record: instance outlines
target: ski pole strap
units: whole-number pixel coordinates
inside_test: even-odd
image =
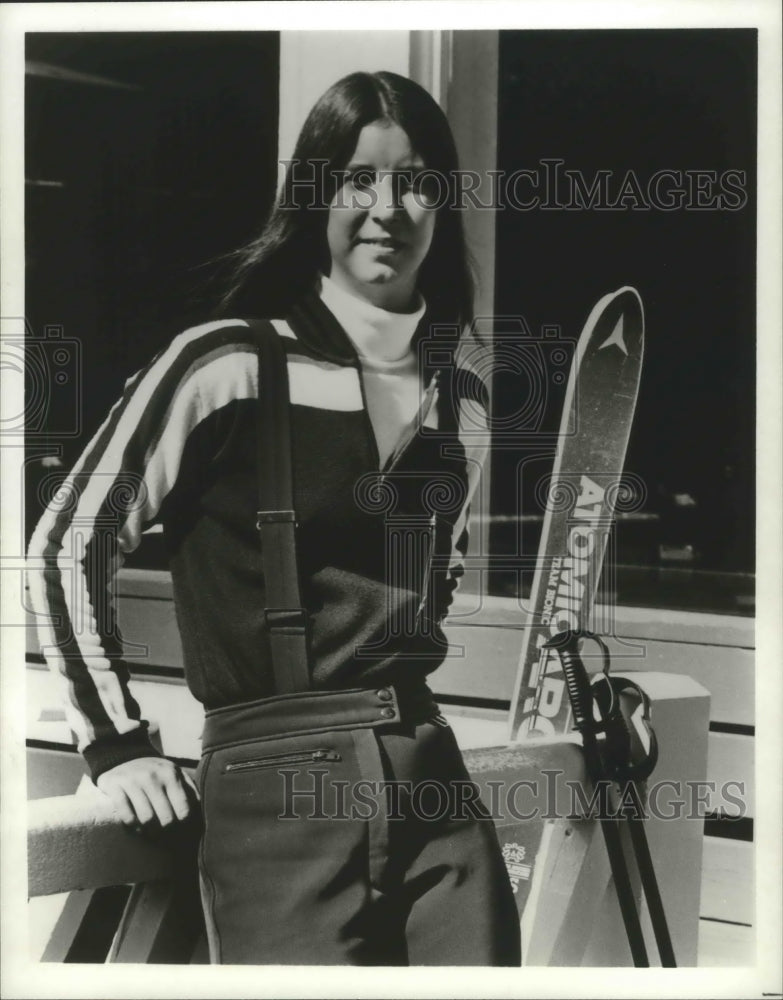
[[[269,635],[270,649],[276,694],[287,694],[310,689],[307,613],[302,606],[296,552],[296,517],[293,500],[293,480],[287,363],[285,349],[278,333],[269,321],[247,320],[257,342],[258,369],[257,444],[258,507],[256,526],[260,534],[265,590],[264,616]]]
[[[588,630],[565,630],[552,637],[544,646],[558,651],[561,662],[574,718],[574,726],[587,740],[602,732],[605,737],[601,745],[602,777],[620,780],[644,780],[652,773],[658,758],[658,745],[650,719],[650,700],[642,688],[630,679],[611,675],[609,650],[603,639]],[[590,639],[600,647],[602,658],[602,671],[592,677],[588,676],[580,656],[578,642],[583,639]],[[598,708],[601,721],[595,719],[594,706]]]
[[[658,758],[658,747],[656,735],[650,721],[650,700],[642,688],[629,679],[613,676],[605,672],[593,680],[591,685],[594,699],[601,716],[606,737],[603,755],[607,769],[615,779],[627,781],[640,781],[648,778],[656,766]]]

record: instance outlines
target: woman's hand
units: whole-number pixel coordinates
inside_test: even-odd
[[[199,800],[198,788],[191,776],[170,760],[158,757],[144,757],[127,761],[103,773],[97,780],[97,787],[108,796],[123,823],[138,830],[145,827],[150,828],[155,820],[162,827],[184,820],[191,814],[191,803]]]

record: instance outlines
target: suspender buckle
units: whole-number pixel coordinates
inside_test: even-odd
[[[257,512],[256,528],[261,529],[263,525],[275,523],[296,523],[296,515],[294,510],[263,510]]]
[[[265,622],[270,632],[290,634],[305,634],[307,626],[307,612],[301,608],[264,608],[264,615]]]

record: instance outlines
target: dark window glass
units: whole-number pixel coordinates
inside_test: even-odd
[[[215,299],[214,268],[204,265],[256,235],[274,198],[277,177],[279,38],[278,32],[29,33],[26,38],[26,311],[35,351],[49,358],[49,368],[27,365],[28,413],[37,417],[37,429],[28,419],[26,533],[28,541],[51,487],[52,468],[43,463],[44,456],[58,456],[66,472],[89,441],[130,375],[145,365],[180,330],[204,319]],[[157,536],[148,536],[127,564],[164,568]],[[58,367],[49,357],[54,349],[46,329],[67,341],[68,358]],[[56,392],[48,382],[58,374],[68,378]]]
[[[752,30],[602,31],[501,31],[497,169],[507,174],[524,167],[536,176],[519,184],[519,197],[540,202],[527,210],[508,208],[497,213],[496,313],[523,316],[535,337],[547,326],[559,326],[564,335],[576,338],[593,304],[604,294],[628,283],[640,290],[646,312],[646,351],[639,400],[625,468],[643,479],[648,494],[641,509],[618,520],[613,558],[616,568],[611,597],[625,604],[751,613],[753,609],[755,461],[755,268],[756,32]],[[521,524],[524,554],[535,554],[542,513],[534,492],[538,474],[528,475],[517,490],[517,467],[524,454],[504,449],[493,454],[491,544],[495,556],[514,550]],[[524,374],[496,378],[497,412],[514,412],[525,393]],[[512,594],[519,590],[518,573],[497,571],[492,580],[494,592]],[[554,388],[541,419],[543,429],[557,429],[559,397]],[[589,188],[600,175],[607,187],[589,208]],[[609,208],[625,190],[629,207]],[[588,194],[573,193],[577,173]],[[552,458],[538,461],[543,476]]]

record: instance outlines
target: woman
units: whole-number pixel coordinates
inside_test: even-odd
[[[236,254],[235,276],[221,310],[226,317],[186,331],[132,380],[70,476],[71,500],[43,516],[30,549],[48,568],[30,581],[37,612],[60,624],[42,626],[42,644],[69,684],[69,717],[95,781],[130,826],[166,825],[187,816],[199,794],[205,823],[199,859],[211,961],[231,963],[512,965],[520,963],[517,913],[492,824],[479,804],[464,808],[468,778],[453,736],[433,700],[424,678],[444,659],[448,647],[440,626],[458,579],[477,464],[465,451],[463,398],[470,395],[473,426],[482,388],[452,360],[460,327],[470,319],[471,285],[459,212],[451,208],[457,153],[444,115],[426,91],[403,77],[384,72],[351,74],[324,93],[305,122],[277,204],[259,240]],[[189,688],[206,708],[203,756],[196,782],[154,750],[131,693],[106,588],[112,573],[154,522],[164,525]],[[289,553],[279,527],[257,533],[260,400],[276,374],[257,365],[258,329],[246,317],[269,317],[284,349],[289,384],[296,555],[305,627],[269,600],[279,575],[265,579],[265,544]],[[305,682],[281,690],[280,675],[305,649]],[[106,514],[117,516],[108,536],[97,529]],[[84,556],[67,566],[69,552]]]

